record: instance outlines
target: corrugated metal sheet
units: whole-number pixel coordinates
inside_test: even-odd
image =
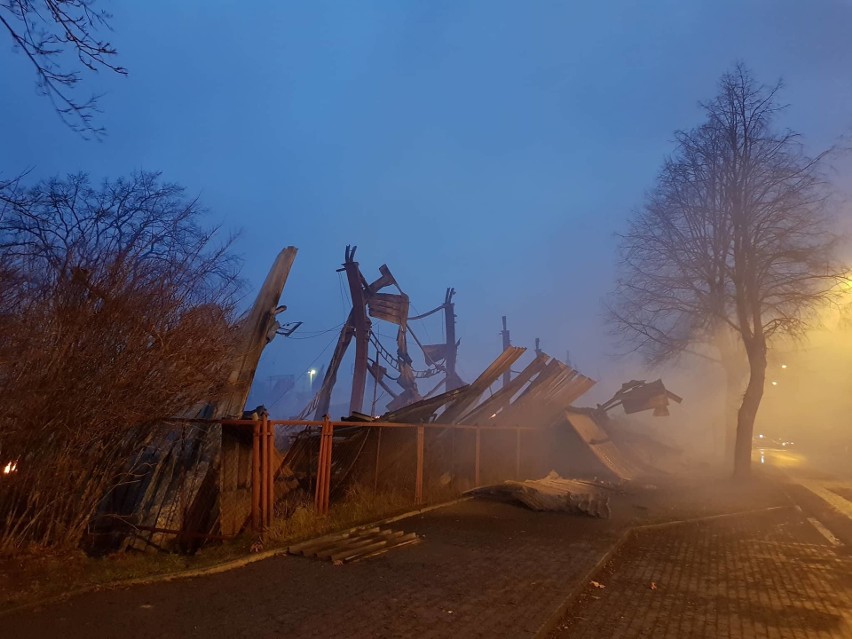
[[[599,425],[587,414],[568,410],[564,412],[567,426],[573,429],[595,457],[611,472],[622,480],[632,480],[641,474],[640,469],[634,464],[629,459],[615,444],[603,428]]]
[[[430,421],[435,412],[445,405],[469,392],[469,386],[465,385],[439,395],[419,401],[397,410],[388,413],[382,417],[382,421],[405,423],[418,423]]]
[[[503,426],[546,427],[563,418],[563,412],[596,382],[553,358],[519,397],[514,402],[495,417],[495,424]]]
[[[458,418],[476,403],[481,395],[504,373],[509,370],[514,362],[527,350],[521,347],[509,347],[500,354],[470,386],[468,392],[451,403],[441,415],[439,421],[443,423],[458,423]]]
[[[516,377],[512,380],[508,386],[503,388],[461,417],[460,422],[467,424],[484,424],[511,402],[512,398],[516,395],[536,376],[546,367],[549,356],[540,354]]]

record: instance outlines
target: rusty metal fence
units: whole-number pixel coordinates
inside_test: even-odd
[[[202,423],[244,430],[251,433],[250,498],[250,522],[252,531],[261,532],[272,524],[275,511],[275,482],[282,470],[286,467],[287,458],[275,449],[275,428],[296,429],[302,433],[309,432],[319,441],[315,458],[310,454],[314,508],[317,514],[324,515],[329,511],[333,486],[332,467],[335,457],[335,433],[339,430],[365,429],[368,435],[375,434],[374,471],[373,488],[377,488],[382,455],[388,456],[391,451],[383,452],[382,433],[392,431],[398,433],[407,431],[416,437],[413,451],[403,450],[404,458],[401,465],[414,474],[413,503],[419,505],[424,504],[424,477],[426,473],[427,433],[454,438],[463,432],[472,441],[472,450],[465,455],[471,458],[460,461],[468,468],[472,467],[472,483],[477,486],[481,484],[483,472],[483,441],[500,433],[504,439],[512,438],[510,455],[505,444],[501,450],[501,472],[490,474],[492,479],[521,478],[522,454],[522,437],[529,437],[529,433],[541,433],[540,429],[517,426],[490,426],[430,423],[363,422],[320,420],[271,420],[263,416],[256,420],[181,420],[198,425]],[[445,460],[444,467],[448,469],[457,462],[459,448],[453,444],[453,461]]]

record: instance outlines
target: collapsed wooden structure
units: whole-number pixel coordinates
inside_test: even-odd
[[[172,428],[152,429],[150,445],[136,458],[128,461],[128,474],[136,478],[116,487],[104,498],[98,514],[90,526],[91,538],[86,545],[100,552],[130,548],[171,547],[175,540],[181,549],[194,549],[205,539],[231,534],[234,519],[228,519],[229,513],[242,510],[237,491],[251,456],[244,448],[244,433],[224,425],[195,425],[182,423]],[[219,401],[188,409],[183,418],[220,419],[241,415],[246,402],[262,351],[282,327],[276,319],[287,308],[278,304],[298,250],[291,245],[278,254],[252,306],[236,326],[235,349],[228,379],[228,390]]]
[[[368,372],[372,377],[374,382],[393,398],[388,409],[401,408],[422,399],[416,380],[440,375],[440,380],[426,396],[432,395],[443,385],[449,392],[463,384],[456,371],[458,342],[455,337],[454,289],[448,287],[443,304],[430,311],[414,317],[409,317],[409,298],[400,287],[387,265],[379,266],[380,277],[369,283],[354,258],[357,246],[346,246],[344,265],[339,270],[345,273],[353,306],[343,326],[319,391],[301,416],[306,417],[312,413],[315,420],[328,414],[331,396],[343,358],[354,337],[355,344],[355,360],[349,407],[350,415],[362,413]],[[444,313],[446,342],[437,344],[423,344],[417,337],[410,325],[411,321],[420,320],[440,311]],[[397,325],[396,354],[390,352],[380,341],[372,330],[370,317]],[[423,370],[414,369],[408,341],[410,335],[423,353],[427,368]],[[398,374],[393,379],[400,388],[396,390],[388,384],[390,367]],[[396,293],[381,292],[390,287],[396,288]],[[371,345],[374,349],[374,357],[370,360],[369,351]]]
[[[373,490],[416,482],[462,490],[490,481],[542,477],[554,469],[567,477],[561,440],[567,432],[579,436],[579,447],[591,453],[618,478],[632,478],[642,472],[620,457],[593,416],[569,410],[596,382],[537,348],[532,358],[514,377],[510,372],[527,350],[510,345],[504,321],[504,350],[474,381],[465,384],[456,371],[458,349],[452,288],[447,288],[443,303],[424,314],[409,316],[410,301],[386,265],[379,267],[379,277],[368,282],[355,258],[356,248],[347,246],[342,266],[353,301],[318,393],[290,426],[302,420],[327,420],[331,397],[346,350],[355,342],[355,363],[346,422],[329,431],[306,427],[283,439],[288,443],[279,450],[275,445],[275,427],[269,427],[262,408],[250,416],[262,420],[264,432],[233,420],[242,416],[263,348],[278,334],[287,334],[276,319],[287,308],[278,304],[297,250],[291,246],[280,252],[254,304],[237,326],[239,344],[229,378],[229,393],[220,401],[188,411],[164,439],[157,440],[131,465],[138,479],[116,489],[105,499],[95,531],[111,533],[108,549],[170,547],[174,539],[182,550],[194,550],[206,539],[233,537],[252,523],[253,498],[257,502],[258,469],[263,464],[265,524],[278,503],[286,513],[289,503],[312,493],[321,481],[332,499],[353,483],[371,486]],[[410,323],[443,312],[445,338],[443,343],[423,344]],[[375,418],[375,398],[368,414],[363,411],[368,376],[392,398],[380,418]],[[659,387],[645,391],[633,387],[621,390],[624,406],[642,395],[650,407],[660,408]],[[374,319],[396,326],[395,353],[383,345],[373,330]],[[365,428],[376,419],[385,424],[428,424],[431,428]],[[425,368],[415,369],[409,337],[421,352]],[[431,389],[421,394],[418,381],[431,378]],[[502,384],[495,393],[490,390],[502,378]]]

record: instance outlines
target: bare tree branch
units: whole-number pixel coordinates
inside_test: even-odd
[[[58,115],[67,126],[85,137],[101,137],[106,131],[94,122],[100,96],[94,95],[84,99],[76,96],[76,88],[82,80],[82,70],[97,72],[103,69],[125,76],[128,70],[112,62],[118,52],[109,42],[98,38],[96,34],[99,29],[109,29],[110,13],[93,8],[97,0],[0,0],[0,23],[12,40],[16,48],[23,52],[36,71],[38,90],[49,99]]]

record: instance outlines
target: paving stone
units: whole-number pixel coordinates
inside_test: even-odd
[[[394,528],[421,534],[423,541],[370,560],[342,566],[299,557],[279,557],[216,575],[82,595],[41,609],[0,617],[0,636],[78,638],[224,637],[479,638],[532,638],[629,526],[789,503],[778,484],[756,482],[747,487],[731,483],[698,481],[693,486],[669,484],[619,496],[614,502],[613,520],[600,520],[559,513],[536,513],[511,505],[471,500],[394,523]],[[607,587],[582,590],[553,636],[587,638],[764,637],[768,639],[852,636],[849,623],[852,558],[834,551],[799,511],[790,508],[669,526],[635,534],[594,578]]]
[[[636,532],[593,579],[607,586],[603,589],[587,586],[550,638],[595,639],[652,637],[656,639],[705,638],[847,638],[852,636],[852,559],[829,544],[796,508],[764,512]]]
[[[491,502],[469,501],[394,523],[394,528],[423,535],[422,543],[394,550],[377,558],[342,566],[299,557],[279,557],[217,575],[119,590],[86,594],[46,608],[0,618],[0,637],[120,637],[124,639],[160,637],[326,637],[377,638],[410,637],[531,637],[565,599],[577,577],[591,569],[621,533],[627,523],[579,517],[563,513],[536,513],[517,506]]]

